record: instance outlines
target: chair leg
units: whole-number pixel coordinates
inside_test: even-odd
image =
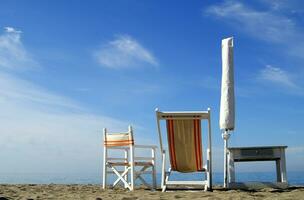
[[[126,186],[127,184],[127,188],[132,191],[132,186],[127,183],[124,178],[125,173],[129,172],[128,171],[127,169],[123,174],[121,174],[112,166],[110,166],[112,170],[117,176],[118,178],[115,182],[113,186],[113,187],[120,181],[122,181]]]
[[[155,149],[152,149],[151,153],[152,153],[151,157],[152,155],[152,182],[153,180],[152,184],[153,182],[152,186],[152,189],[155,190],[156,188],[157,183],[156,182],[156,160]]]
[[[206,174],[207,178],[206,176],[207,182],[207,187],[205,188],[206,192],[208,189],[208,191],[212,191],[212,166],[211,155],[211,151],[208,147],[207,152],[207,170]]]
[[[152,167],[152,175],[153,185],[153,189],[156,189],[156,167],[154,164]]]
[[[130,146],[130,169],[131,167],[130,171],[131,191],[135,190],[134,189],[135,176],[134,169],[135,165],[134,167],[134,150],[133,146]]]
[[[165,186],[165,174],[166,176],[165,169],[165,152],[163,152],[162,155],[162,167],[161,182],[161,188],[163,189]]]
[[[128,152],[129,151],[125,150],[125,162],[128,162]],[[128,182],[128,175],[127,173],[124,177],[125,181]],[[127,188],[127,186],[128,185],[124,184],[124,187]],[[128,168],[126,165],[125,170],[128,170]]]
[[[164,185],[162,189],[162,192],[165,192],[167,187],[167,184],[165,184],[169,181],[169,177],[171,173],[171,168],[169,168],[167,174],[165,171],[165,176]]]
[[[140,169],[142,170],[140,170],[136,172],[135,171],[135,176],[134,181],[136,181],[138,179],[147,187],[151,189],[152,189],[153,185],[152,186],[147,183],[141,176],[143,173],[145,171],[150,168],[149,166],[145,166]],[[153,173],[152,171],[151,175]]]
[[[113,183],[113,187],[115,187],[115,185],[117,185],[121,180],[124,184],[125,188],[129,188],[127,187],[129,186],[124,177],[128,174],[129,168],[125,169],[125,170],[121,175],[121,177],[123,177],[125,181],[122,181],[120,177],[118,177],[118,179]]]
[[[134,167],[132,163],[130,173],[130,177],[131,181],[130,179],[131,183],[131,191],[135,190],[134,189]]]
[[[146,186],[146,187],[151,188],[151,187],[140,175],[136,177]]]
[[[162,187],[162,192],[165,192],[166,190],[166,185]]]
[[[107,172],[107,166],[105,165],[103,165],[103,175],[102,180],[103,178],[102,182],[103,180],[102,184],[103,182],[102,187],[104,190],[106,188],[106,184]]]
[[[103,182],[102,188],[105,189],[106,187],[107,171],[107,150],[104,146],[103,159],[103,175],[102,179],[103,177],[102,184]]]

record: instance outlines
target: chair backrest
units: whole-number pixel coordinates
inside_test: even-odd
[[[110,133],[106,131],[108,130],[104,128],[104,146],[107,147],[124,146],[134,145],[133,133],[132,128],[133,127],[129,126],[128,132]]]
[[[160,127],[160,120],[166,120],[167,136],[169,153],[171,168],[173,171],[186,172],[195,172],[203,170],[203,160],[201,126],[201,120],[204,119],[210,120],[210,115],[209,110],[205,112],[204,111],[194,112],[161,112],[156,110],[158,130],[159,131],[160,143],[161,149],[163,149],[162,141],[162,137]],[[208,131],[208,135],[210,138],[210,132]]]

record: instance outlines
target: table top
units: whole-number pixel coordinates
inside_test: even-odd
[[[269,149],[282,148],[284,149],[288,147],[289,146],[255,146],[251,147],[228,147],[228,150],[235,150],[250,149]]]

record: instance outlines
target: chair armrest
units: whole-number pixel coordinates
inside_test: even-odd
[[[135,148],[146,148],[153,149],[157,149],[157,146],[155,145],[134,145]]]
[[[152,156],[150,157],[137,157],[139,156],[134,157],[135,162],[137,160],[155,160],[155,154],[157,147],[156,145],[134,145],[134,149],[138,148],[143,149],[149,150],[152,151]]]

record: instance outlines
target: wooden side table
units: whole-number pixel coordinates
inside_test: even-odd
[[[228,189],[230,184],[231,185],[232,185],[237,182],[235,182],[235,172],[234,163],[237,162],[241,162],[262,161],[274,161],[276,162],[276,166],[277,182],[280,183],[287,183],[286,161],[285,156],[285,150],[288,146],[261,146],[259,147],[232,147],[228,148]]]

